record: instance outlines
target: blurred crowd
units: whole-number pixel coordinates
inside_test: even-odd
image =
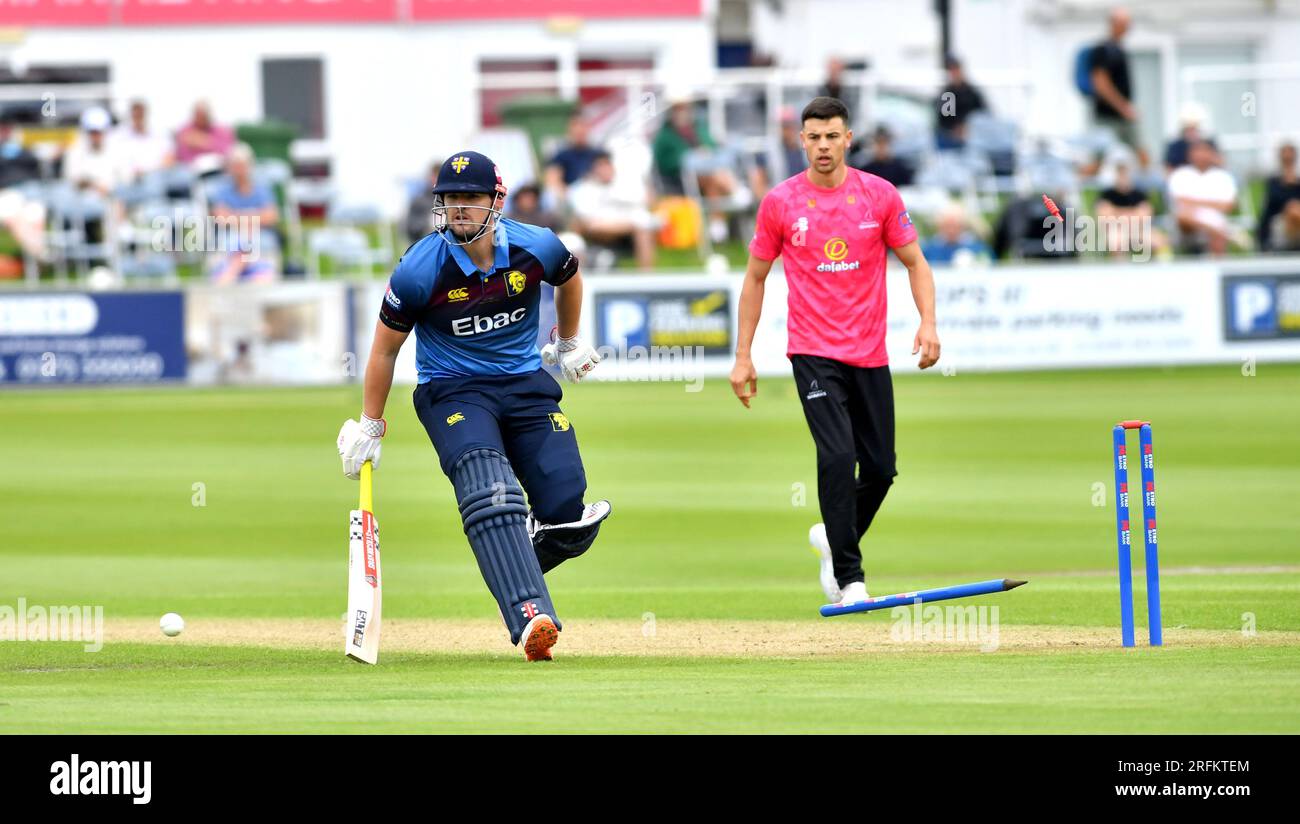
[[[1277,146],[1275,167],[1246,180],[1226,166],[1205,106],[1184,100],[1177,134],[1169,135],[1162,155],[1151,157],[1140,135],[1141,108],[1124,43],[1131,21],[1124,9],[1113,9],[1103,21],[1105,37],[1074,55],[1075,84],[1089,106],[1091,127],[1073,139],[1041,139],[1025,134],[1014,118],[1002,115],[955,55],[945,59],[945,80],[909,119],[886,107],[862,114],[862,89],[846,80],[847,62],[831,58],[819,87],[783,90],[785,104],[771,109],[764,94],[731,96],[723,115],[689,94],[670,94],[641,117],[630,117],[629,109],[590,104],[573,112],[562,135],[526,151],[528,176],[513,185],[505,212],[512,218],[552,228],[595,270],[698,264],[712,260],[719,248],[741,257],[760,200],[775,184],[806,169],[798,103],[820,93],[843,99],[858,119],[847,162],[898,186],[921,232],[924,253],[936,265],[967,266],[1000,260],[1127,256],[1140,246],[1158,256],[1300,251],[1300,179],[1295,142]],[[291,165],[278,158],[259,158],[200,101],[187,121],[166,132],[152,126],[146,101],[135,100],[116,118],[98,105],[82,110],[76,135],[51,156],[34,156],[16,124],[0,118],[0,277],[108,269],[123,276],[175,274],[178,261],[218,283],[265,280],[319,270],[325,257],[379,272],[391,265],[397,249],[376,206],[352,214],[329,206],[325,224],[303,239]],[[432,187],[442,159],[412,184],[408,215],[397,229],[411,243],[431,231]],[[1045,193],[1067,214],[1067,232],[1084,219],[1094,222],[1093,244],[1053,242]],[[200,227],[194,248],[178,234],[159,244],[158,221]],[[711,127],[725,122],[730,139],[717,139]]]
[[[206,102],[195,103],[190,120],[168,133],[152,127],[146,101],[134,100],[118,123],[106,108],[94,104],[81,112],[76,135],[51,156],[39,158],[23,141],[19,125],[5,117],[0,119],[0,276],[21,274],[26,267],[47,265],[66,275],[69,268],[149,275],[174,274],[178,253],[196,263],[215,283],[270,279],[280,275],[280,206],[273,188],[288,176],[282,165],[269,175],[248,146],[238,142],[233,129],[216,121]]]

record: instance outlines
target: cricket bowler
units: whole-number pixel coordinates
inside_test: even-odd
[[[347,420],[336,440],[346,476],[356,479],[367,459],[378,469],[386,424],[383,417],[398,351],[414,329],[419,384],[414,393],[414,408],[454,489],[467,539],[486,583],[498,605],[513,644],[522,644],[528,661],[548,660],[562,627],[543,574],[588,550],[611,509],[607,500],[584,506],[586,479],[574,429],[559,406],[563,391],[542,365],[558,365],[566,380],[580,382],[601,359],[578,335],[583,284],[576,259],[550,230],[502,217],[507,192],[494,161],[479,153],[463,150],[445,161],[434,189],[434,232],[410,246],[395,268],[381,306],[365,377],[361,421]],[[554,285],[558,338],[537,351],[541,283]]]
[[[788,285],[788,353],[805,417],[816,446],[819,506],[823,521],[810,529],[810,541],[821,557],[821,584],[830,603],[852,603],[868,598],[859,545],[895,478],[895,432],[892,383],[886,351],[886,252],[890,249],[909,271],[911,290],[922,321],[912,344],[923,370],[940,359],[932,272],[917,243],[917,234],[896,187],[879,177],[848,167],[845,158],[852,139],[848,108],[838,99],[818,96],[803,110],[801,137],[810,167],[773,188],[761,201],[739,305],[738,345],[730,380],[736,396],[747,409],[759,390],[750,351],[762,307],[765,281],[777,256],[782,258]]]

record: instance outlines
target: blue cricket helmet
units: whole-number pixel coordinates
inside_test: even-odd
[[[498,168],[490,158],[478,152],[463,151],[452,154],[442,165],[437,182],[431,192],[434,197],[433,220],[434,232],[443,234],[449,243],[456,245],[467,245],[492,230],[503,212],[507,191]],[[471,207],[483,208],[487,213],[477,233],[467,239],[458,239],[448,229],[444,196],[453,193],[477,193],[493,195],[491,207]]]

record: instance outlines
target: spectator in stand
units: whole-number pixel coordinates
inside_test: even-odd
[[[1090,73],[1095,120],[1100,125],[1109,128],[1120,142],[1129,147],[1136,153],[1141,169],[1146,170],[1148,163],[1148,154],[1141,143],[1138,126],[1139,112],[1134,103],[1127,55],[1121,42],[1130,26],[1131,18],[1127,9],[1115,8],[1109,14],[1109,38],[1092,49],[1090,57]]]
[[[507,217],[517,221],[547,228],[557,233],[562,230],[562,222],[554,212],[543,208],[541,204],[541,192],[536,183],[528,183],[515,190],[511,197]]]
[[[1259,246],[1262,251],[1300,251],[1300,175],[1297,171],[1297,149],[1294,143],[1288,142],[1278,147],[1279,174],[1268,178],[1266,185],[1267,196],[1265,205],[1258,227]]]
[[[892,149],[892,137],[887,127],[881,126],[876,129],[873,138],[873,149],[870,157],[853,164],[856,168],[882,178],[897,187],[912,185],[914,171],[905,163],[893,156]]]
[[[964,208],[957,202],[949,202],[942,207],[936,216],[936,233],[921,244],[924,258],[933,264],[957,267],[967,267],[978,262],[987,262],[991,256],[989,248],[970,229]]]
[[[189,165],[206,156],[213,155],[224,160],[235,144],[235,136],[231,129],[214,122],[208,104],[202,100],[195,104],[191,122],[182,127],[176,134],[175,158],[177,162]]]
[[[988,108],[983,96],[979,90],[966,80],[962,63],[954,56],[950,55],[944,61],[949,80],[941,90],[935,101],[936,119],[936,145],[940,150],[959,149],[965,146],[967,133],[967,120],[973,112]]]
[[[1172,204],[1171,209],[1189,252],[1200,252],[1202,246],[1213,255],[1218,256],[1225,254],[1229,238],[1228,216],[1235,206],[1237,195],[1237,184],[1228,172],[1214,165],[1218,154],[1202,139],[1192,143],[1188,150],[1189,164],[1179,168],[1169,177],[1167,187]]]
[[[590,126],[579,111],[569,118],[565,142],[546,164],[543,179],[549,205],[558,206],[568,202],[567,189],[587,175],[600,148],[590,145]]]
[[[410,200],[405,224],[405,231],[410,244],[418,241],[433,231],[433,217],[434,199],[432,189],[437,183],[443,160],[439,159],[434,161],[430,168],[427,181]]]
[[[1147,246],[1160,245],[1152,227],[1153,209],[1146,192],[1134,186],[1130,162],[1123,160],[1115,164],[1115,179],[1111,186],[1100,193],[1096,206],[1096,214],[1101,235],[1098,239],[1104,243],[1103,249],[1115,257],[1124,257]]]
[[[171,141],[164,135],[150,129],[147,120],[147,104],[142,100],[136,99],[129,106],[129,123],[119,126],[112,134],[110,142],[121,163],[128,182],[133,182],[148,174],[170,165],[173,159]]]
[[[761,155],[756,166],[756,175],[752,185],[756,199],[760,200],[772,186],[806,170],[808,166],[807,156],[802,143],[801,130],[796,111],[793,107],[783,106],[779,113],[779,136],[774,145]]]
[[[1164,160],[1166,174],[1170,174],[1177,169],[1188,164],[1188,149],[1192,143],[1203,140],[1216,152],[1215,165],[1222,165],[1222,158],[1218,154],[1217,146],[1212,139],[1204,135],[1201,131],[1205,126],[1208,115],[1204,107],[1194,102],[1189,102],[1181,109],[1179,118],[1181,129],[1179,136],[1167,145]]]
[[[275,261],[278,243],[273,230],[279,223],[278,205],[270,188],[254,181],[252,172],[255,158],[251,149],[240,142],[229,151],[226,167],[228,178],[210,196],[212,217],[220,219],[224,250],[216,254],[209,271],[214,283],[227,284],[239,281],[264,282],[276,279],[279,270]]]
[[[40,175],[39,161],[23,144],[22,137],[15,123],[6,116],[0,115],[0,191],[26,182],[39,179]]]
[[[851,113],[859,111],[858,103],[859,89],[845,85],[843,76],[847,68],[845,61],[837,57],[833,57],[828,60],[826,79],[819,88],[817,95],[835,98],[845,103]],[[845,124],[852,129],[853,124]]]
[[[696,173],[701,195],[705,200],[730,196],[737,186],[737,182],[729,167],[731,156],[718,150],[704,122],[696,118],[692,104],[688,99],[678,98],[672,102],[668,114],[653,143],[653,164],[662,186],[670,194],[684,193],[683,175],[685,155],[694,150],[707,150],[714,162],[697,168]],[[715,243],[725,240],[728,231],[724,215],[716,213],[710,216],[710,233]]]
[[[629,197],[627,189],[616,186],[614,165],[609,154],[603,151],[596,154],[589,174],[570,189],[570,206],[573,217],[572,228],[581,235],[589,245],[599,246],[630,241],[639,267],[647,270],[653,268],[655,259],[654,231],[657,225],[645,199]]]
[[[106,109],[98,106],[93,106],[83,111],[80,119],[81,133],[64,154],[62,167],[63,177],[80,189],[87,189],[106,196],[119,184],[126,182],[126,170],[108,139],[112,119]]]
[[[40,178],[39,161],[24,146],[14,123],[0,114],[0,277],[17,277],[23,273],[22,256],[40,259],[44,252],[46,209],[39,200],[28,198],[17,186]]]

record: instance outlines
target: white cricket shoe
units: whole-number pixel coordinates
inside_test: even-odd
[[[814,552],[820,557],[820,582],[829,603],[838,603],[841,598],[841,592],[834,574],[833,561],[824,523],[817,523],[809,530],[809,542]]]
[[[856,603],[867,600],[870,596],[863,582],[853,582],[843,588],[839,602],[840,605],[846,605]]]

